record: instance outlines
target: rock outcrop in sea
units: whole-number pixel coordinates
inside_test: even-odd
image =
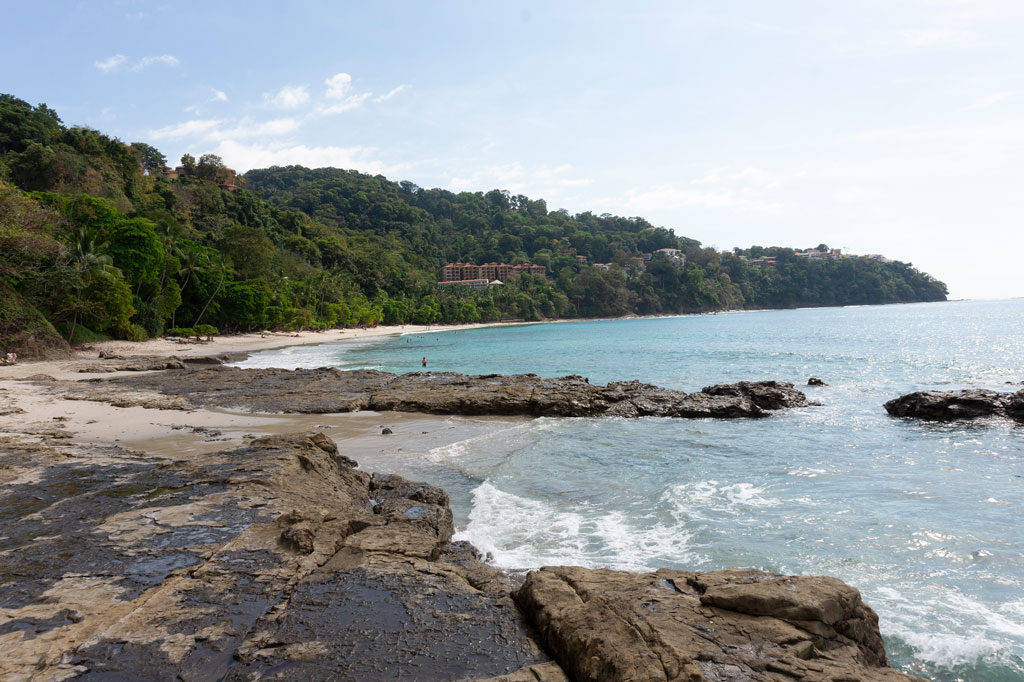
[[[482,562],[470,544],[452,541],[452,514],[444,490],[391,475],[367,475],[321,432],[265,437],[228,451],[163,458],[117,448],[75,445],[58,427],[0,439],[0,558],[0,680],[120,679],[241,680],[501,680],[508,682],[587,680],[697,680],[817,681],[914,679],[888,668],[875,616],[854,589],[832,578],[788,577],[749,571],[628,573],[567,567],[544,568],[519,580]]]
[[[605,386],[592,384],[582,376],[543,378],[534,374],[510,375],[470,375],[442,372],[395,374],[373,370],[342,371],[334,368],[285,370],[281,369],[244,369],[222,366],[197,369],[181,369],[110,380],[117,387],[160,393],[196,407],[213,405],[263,412],[332,413],[362,410],[420,412],[433,414],[586,417],[603,416],[636,417],[649,416],[695,418],[762,418],[777,410],[811,405],[804,394],[788,382],[762,381],[711,386],[691,394],[634,381],[612,382]],[[91,386],[78,390],[86,400],[96,387]]]
[[[915,392],[898,397],[885,403],[884,407],[890,415],[934,421],[948,421],[992,416],[1009,418],[1019,421],[1024,421],[1024,390],[1011,393],[982,389],[967,389],[956,392],[930,391]]]

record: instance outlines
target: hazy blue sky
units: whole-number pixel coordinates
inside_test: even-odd
[[[641,216],[721,249],[754,244],[805,247],[822,243],[909,261],[948,283],[954,297],[1024,296],[1024,210],[1024,3],[1019,0],[703,0],[668,2],[188,2],[107,1],[31,3],[0,1],[4,28],[0,90],[57,109],[66,123],[92,126],[129,142],[146,140],[175,161],[184,153],[215,152],[238,171],[278,164],[347,167],[454,190],[504,189],[546,199],[550,208]]]

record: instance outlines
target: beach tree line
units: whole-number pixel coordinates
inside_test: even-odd
[[[186,172],[173,178],[163,171],[168,159],[144,141],[128,144],[88,128],[64,125],[54,110],[0,94],[0,346],[52,348],[104,338],[145,339],[171,332],[183,334],[270,329],[305,329],[409,323],[421,324],[693,312],[741,308],[861,304],[945,299],[945,286],[909,265],[858,258],[830,261],[801,260],[792,249],[754,247],[777,258],[774,268],[751,268],[748,252],[721,253],[640,218],[549,210],[544,201],[502,191],[452,193],[349,170],[278,167],[247,172],[238,182],[246,188],[222,187],[223,161],[213,154],[182,158]],[[452,261],[544,264],[549,276],[522,276],[486,290],[436,284],[441,265]],[[682,249],[684,263],[656,252],[662,248]],[[637,265],[643,253],[656,253],[649,263]]]

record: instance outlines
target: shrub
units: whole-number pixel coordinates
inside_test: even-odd
[[[166,334],[169,336],[178,337],[187,337],[196,336],[197,334],[196,330],[192,328],[185,328],[175,327],[167,330]]]
[[[124,327],[119,328],[117,331],[120,338],[131,341],[144,341],[149,338],[147,332],[141,325],[130,323]]]
[[[194,329],[194,333],[197,337],[205,336],[209,339],[219,333],[217,328],[207,324],[199,324]]]
[[[283,311],[283,327],[287,330],[299,330],[312,326],[314,322],[313,315],[308,309],[302,308],[288,308]]]

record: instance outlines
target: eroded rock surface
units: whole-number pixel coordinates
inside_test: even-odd
[[[167,459],[118,448],[77,445],[58,424],[0,438],[0,679],[13,681],[100,680],[474,680],[494,682],[564,682],[582,680],[880,681],[910,679],[887,668],[876,617],[852,588],[832,578],[796,578],[746,571],[700,573],[666,570],[645,574],[558,567],[531,572],[520,587],[512,575],[487,565],[469,542],[452,542],[452,513],[444,490],[393,475],[365,474],[322,433],[264,437],[232,450]]]
[[[891,416],[914,418],[933,421],[947,421],[995,416],[1012,418],[1018,421],[1024,421],[1024,390],[1008,393],[982,389],[968,389],[957,392],[927,391],[910,393],[886,402],[884,407]]]
[[[322,433],[260,438],[242,448],[177,460],[162,459],[117,448],[84,448],[67,441],[56,431],[0,440],[0,680],[250,680],[254,679],[443,680],[515,677],[535,667],[551,672],[550,659],[536,646],[509,594],[510,580],[460,544],[451,544],[451,514],[444,491],[393,476],[373,478],[356,469]]]
[[[572,679],[611,682],[681,681],[792,682],[843,681],[892,682],[917,679],[889,669],[878,628],[876,614],[862,602],[858,591],[834,578],[781,576],[752,571],[734,570],[697,573],[664,569],[646,574],[567,567],[546,567],[530,573],[514,597],[542,640]]]
[[[287,370],[218,367],[149,374],[110,380],[112,385],[182,398],[194,407],[214,405],[266,412],[334,413],[367,409],[469,415],[672,417],[754,418],[767,416],[774,410],[811,405],[804,394],[786,382],[746,382],[708,387],[691,394],[633,381],[595,385],[579,375],[545,379],[534,374],[514,375],[467,375],[451,373],[413,373],[398,375],[372,370],[341,371],[333,368]]]

